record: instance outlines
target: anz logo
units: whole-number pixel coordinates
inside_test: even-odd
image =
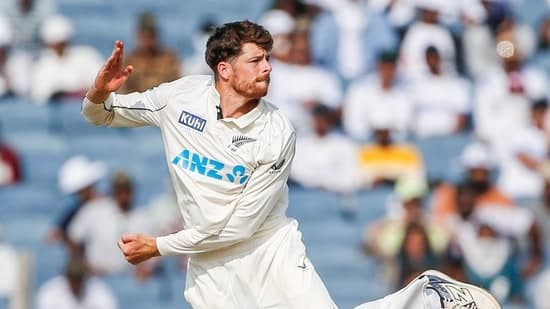
[[[218,161],[184,149],[182,152],[173,158],[172,163],[173,164],[191,172],[197,173],[213,179],[239,184],[245,184],[249,178],[246,168],[242,165],[236,165],[232,167]]]

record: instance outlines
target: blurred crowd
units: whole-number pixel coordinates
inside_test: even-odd
[[[362,242],[366,253],[377,257],[385,266],[386,277],[399,288],[427,268],[441,269],[453,277],[477,284],[491,291],[501,301],[523,306],[529,293],[536,308],[550,308],[543,291],[550,292],[550,266],[544,256],[550,252],[550,114],[548,108],[550,89],[550,0],[279,0],[257,20],[274,36],[271,83],[267,99],[285,112],[299,133],[291,178],[292,184],[349,195],[381,186],[394,189],[386,204],[387,215],[365,229]],[[101,164],[80,156],[69,159],[59,171],[59,188],[65,195],[74,196],[47,239],[64,243],[72,256],[63,275],[46,283],[38,298],[42,308],[76,308],[68,304],[54,304],[59,293],[79,294],[82,279],[89,273],[100,275],[115,272],[127,267],[115,244],[121,232],[167,233],[182,227],[179,222],[170,222],[173,197],[169,192],[154,206],[137,211],[132,205],[132,180],[126,173],[115,173],[109,198],[97,192],[93,185],[107,174]],[[70,19],[57,13],[54,0],[6,0],[0,6],[0,99],[14,96],[25,98],[32,104],[51,104],[82,97],[106,57],[91,46],[77,46],[72,43],[75,32]],[[142,91],[189,74],[211,74],[204,61],[205,41],[216,25],[215,19],[205,19],[193,37],[194,52],[186,55],[162,46],[158,16],[146,11],[135,20],[135,49],[127,50],[125,61],[135,69],[122,92]],[[431,176],[416,142],[433,138],[453,138],[459,135],[472,136],[457,162],[460,176],[452,179]],[[17,155],[5,144],[0,147],[0,184],[11,184],[22,180]],[[88,293],[98,293],[102,308],[114,308],[114,301],[100,281],[90,281]],[[520,12],[527,1],[538,6],[539,17],[526,18]],[[159,264],[154,262],[136,268],[138,278],[148,278]],[[85,302],[85,296],[70,301]],[[98,221],[110,223],[97,226]]]

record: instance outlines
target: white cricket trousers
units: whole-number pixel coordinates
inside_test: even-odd
[[[325,286],[306,255],[301,233],[298,229],[298,223],[292,218],[271,236],[266,237],[261,240],[249,241],[235,248],[224,251],[194,255],[189,260],[184,296],[194,309],[254,309],[258,308],[305,309],[337,309]]]

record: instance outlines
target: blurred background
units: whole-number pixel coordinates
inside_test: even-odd
[[[550,118],[548,111],[550,60],[550,0],[206,0],[200,1],[2,0],[0,10],[0,308],[187,308],[183,298],[186,258],[163,258],[135,267],[128,266],[114,244],[124,231],[163,235],[183,228],[170,186],[160,133],[155,128],[121,129],[94,128],[79,117],[81,100],[117,38],[125,41],[126,62],[136,68],[122,92],[140,91],[189,74],[211,74],[204,61],[205,42],[216,25],[245,18],[264,25],[274,37],[271,86],[267,98],[289,116],[298,133],[296,155],[291,174],[289,215],[298,218],[309,255],[337,304],[344,309],[394,292],[425,269],[439,269],[453,277],[489,289],[506,308],[550,308],[550,180]]]

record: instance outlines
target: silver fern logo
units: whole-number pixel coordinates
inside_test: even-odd
[[[232,138],[232,145],[238,148],[245,144],[250,143],[257,141],[256,139],[241,135],[237,135]]]

